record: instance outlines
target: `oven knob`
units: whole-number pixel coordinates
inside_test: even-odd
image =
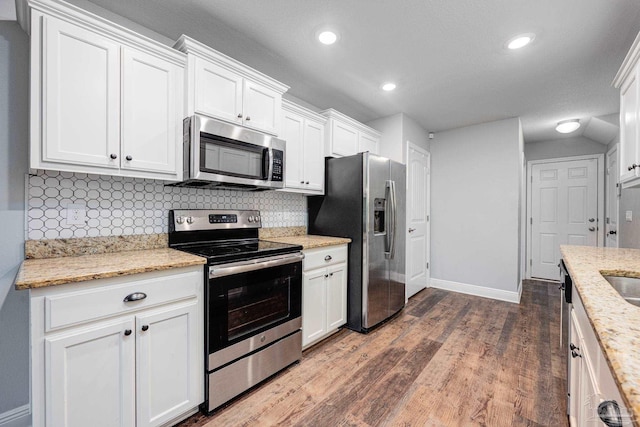
[[[255,219],[256,222],[260,222],[261,218],[260,216],[256,216]]]
[[[193,224],[194,220],[193,217],[190,216],[186,218],[186,222],[189,224]]]
[[[253,221],[254,223],[254,216],[249,216],[248,218],[248,222],[252,223]]]
[[[180,216],[176,218],[176,223],[179,224],[183,224],[185,219],[183,218],[185,217]]]

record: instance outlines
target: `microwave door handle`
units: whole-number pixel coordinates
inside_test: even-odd
[[[271,157],[271,149],[269,148],[264,148],[263,153],[263,174],[262,178],[263,180],[267,180],[270,178],[271,174],[271,168],[272,164]]]

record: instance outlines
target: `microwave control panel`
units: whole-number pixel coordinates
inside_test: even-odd
[[[271,181],[283,181],[283,172],[284,152],[280,150],[272,149],[272,168]]]

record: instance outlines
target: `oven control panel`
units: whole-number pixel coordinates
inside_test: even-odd
[[[261,220],[260,211],[254,210],[222,210],[200,209],[192,210],[173,210],[169,212],[170,220],[169,232],[206,230],[248,228],[261,228]]]
[[[237,223],[238,221],[237,215],[233,214],[209,214],[209,223],[214,224],[230,224]]]

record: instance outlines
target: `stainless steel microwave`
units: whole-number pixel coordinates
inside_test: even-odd
[[[184,151],[184,181],[171,185],[184,187],[237,189],[244,190],[266,190],[283,188],[285,168],[285,142],[272,136],[220,121],[198,115],[185,118],[183,139]]]

